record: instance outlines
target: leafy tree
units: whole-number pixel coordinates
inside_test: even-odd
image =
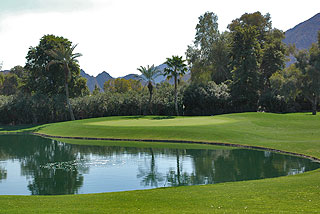
[[[137,91],[141,91],[142,86],[139,80],[133,80],[131,79],[127,80],[122,78],[118,78],[116,79],[111,79],[105,82],[104,85],[104,91],[106,92],[121,93],[125,93],[132,90]]]
[[[152,107],[152,101],[153,89],[154,79],[160,75],[160,71],[152,65],[150,68],[149,65],[146,67],[140,66],[137,70],[141,72],[141,76],[140,76],[142,80],[147,82],[148,83],[147,85],[149,92],[149,104],[148,102],[150,113],[153,114]]]
[[[62,37],[58,37],[53,35],[44,35],[40,40],[39,44],[35,47],[30,47],[28,53],[26,57],[27,61],[25,66],[26,76],[24,82],[23,90],[29,93],[39,93],[44,94],[50,97],[53,97],[58,94],[65,94],[65,75],[64,66],[61,64],[54,64],[50,66],[50,69],[47,69],[47,65],[50,61],[55,60],[52,56],[48,54],[51,50],[57,50],[61,45],[66,49],[71,49],[72,43],[67,39]],[[72,90],[77,90],[79,91],[75,85],[79,85],[77,82],[80,77],[80,69],[78,64],[74,61],[68,65],[69,67],[71,77],[68,81],[68,85],[70,90],[69,93],[71,97],[78,96],[78,94]],[[83,90],[86,90],[86,84],[80,86],[85,87]]]
[[[218,18],[213,12],[207,12],[199,17],[199,22],[196,27],[196,32],[194,44],[188,47],[186,54],[188,62],[191,68],[191,79],[193,83],[197,83],[206,82],[212,80],[219,83],[231,78],[230,72],[228,66],[230,60],[229,53],[229,37],[227,32],[220,34],[218,30],[218,24],[217,22]]]
[[[297,62],[284,71],[280,71],[276,73],[270,78],[273,88],[280,94],[284,96],[287,100],[291,98],[295,99],[300,94],[308,100],[312,105],[312,114],[316,116],[317,107],[319,102],[320,96],[320,40],[317,44],[313,43],[309,51],[303,50],[295,53],[295,55]],[[318,38],[320,38],[320,34],[319,32]]]
[[[10,68],[10,73],[17,75],[20,79],[24,78],[24,77],[26,73],[24,67],[20,66],[19,64],[18,66],[16,66],[11,69]]]
[[[83,77],[79,76],[75,76],[77,77],[73,77],[73,84],[70,85],[70,97],[74,97],[85,96],[90,94],[90,92],[87,86],[87,79]]]
[[[262,57],[260,66],[261,74],[261,84],[264,85],[264,89],[267,90],[266,89],[270,88],[270,80],[269,80],[273,73],[274,73],[285,68],[285,55],[286,49],[285,45],[282,41],[285,37],[284,33],[281,31],[277,29],[273,29],[266,37],[264,48],[262,51]]]
[[[227,84],[223,83],[217,84],[213,81],[209,81],[208,83],[204,84],[192,84],[188,85],[183,95],[183,103],[185,106],[185,114],[190,115],[211,115],[225,113],[230,111],[230,91]]]
[[[301,81],[302,73],[294,64],[283,70],[280,70],[272,75],[270,78],[270,82],[273,90],[275,94],[277,94],[283,96],[286,101],[286,102],[290,102],[290,100],[295,100],[301,92]]]
[[[0,73],[0,94],[8,96],[8,95],[12,95],[17,93],[19,92],[22,85],[22,81],[24,77],[25,73],[24,68],[21,66],[15,66],[14,68],[10,69],[9,73],[3,74]]]
[[[251,26],[243,27],[237,26],[232,33],[233,40],[232,45],[232,54],[233,62],[232,64],[233,68],[232,72],[233,76],[233,83],[231,89],[233,99],[237,107],[243,107],[247,110],[252,110],[256,108],[258,99],[259,81],[258,65],[258,60],[260,52],[260,46],[257,39],[258,35],[259,35],[255,27]]]
[[[79,53],[73,53],[73,52],[77,45],[73,45],[72,47],[66,47],[60,44],[59,44],[57,48],[55,49],[48,50],[46,51],[49,56],[53,57],[53,58],[47,65],[47,70],[49,70],[51,65],[59,64],[63,66],[64,75],[65,83],[65,88],[66,98],[71,118],[71,120],[75,120],[71,104],[69,98],[69,88],[68,84],[71,78],[71,73],[69,65],[71,65],[78,62],[76,58],[83,56]]]
[[[241,105],[247,109],[244,110],[255,110],[262,94],[270,92],[270,83],[269,79],[272,75],[274,73],[284,68],[285,56],[286,49],[282,41],[284,37],[284,33],[282,31],[272,28],[272,24],[270,14],[263,15],[259,12],[253,13],[245,13],[240,18],[233,20],[231,24],[227,27],[230,29],[232,41],[232,49],[231,53],[232,59],[233,80],[232,93],[237,105]]]
[[[0,91],[2,86],[4,80],[4,76],[1,72],[0,75]]]
[[[164,82],[156,84],[154,92],[153,100],[152,100],[154,109],[153,107],[154,114],[159,115],[174,115],[176,114],[175,110],[174,93],[174,86],[169,83],[168,81],[164,81]],[[182,100],[181,96],[184,94],[182,93],[178,93],[178,106],[182,106]],[[180,83],[178,90],[180,92],[181,92],[181,85]]]
[[[168,66],[164,69],[164,72],[168,79],[174,78],[174,82],[175,104],[175,109],[177,117],[179,115],[177,97],[177,92],[178,78],[184,75],[187,70],[187,65],[185,64],[185,60],[182,59],[182,55],[181,57],[177,56],[172,56],[172,58],[167,58],[167,61],[164,63]]]
[[[310,101],[312,105],[312,114],[316,116],[316,112],[320,97],[320,32],[319,30],[318,37],[318,44],[314,43],[309,50],[309,52],[303,51],[301,51],[295,56],[297,60],[296,66],[300,69],[302,73],[301,80],[301,88],[302,92],[306,99]]]
[[[4,75],[3,80],[1,85],[0,83],[0,94],[5,95],[12,95],[17,93],[19,88],[20,82],[20,81],[17,75],[11,73],[7,73],[9,74]],[[0,82],[1,84],[1,80]]]
[[[105,82],[104,85],[104,91],[108,91],[116,93],[124,93],[129,91],[130,89],[130,82],[127,80],[122,78],[118,78],[116,79],[111,79]]]
[[[140,80],[131,79],[127,80],[129,81],[131,90],[137,92],[141,92],[143,88],[141,83]]]
[[[236,30],[237,27],[245,28],[248,26],[255,27],[255,28],[258,33],[257,39],[263,48],[263,41],[265,41],[267,36],[272,29],[272,26],[271,17],[269,13],[265,14],[267,15],[262,15],[258,10],[258,12],[250,13],[246,13],[241,16],[241,17],[234,20],[232,22],[228,27],[229,28],[231,32]]]
[[[232,76],[229,68],[230,60],[230,34],[229,32],[225,32],[221,34],[220,34],[216,41],[215,42],[212,47],[211,59],[213,67],[211,75],[211,80],[219,84],[227,80],[230,80]]]
[[[217,39],[219,36],[218,25],[217,20],[218,22],[218,18],[217,15],[211,12],[206,12],[205,14],[200,16],[199,18],[199,22],[196,27],[195,43],[194,41],[195,46],[200,46],[201,48],[201,55],[206,56],[208,59],[211,53],[211,48],[213,44]]]
[[[95,87],[92,93],[92,95],[96,95],[100,93],[100,89],[95,83]]]

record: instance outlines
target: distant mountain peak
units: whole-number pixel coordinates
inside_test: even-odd
[[[92,92],[94,89],[96,84],[103,92],[103,88],[104,82],[105,82],[111,79],[115,79],[110,74],[105,71],[102,72],[95,77],[93,76],[88,75],[90,74],[85,73],[85,71],[81,70],[81,76],[86,78],[87,80],[87,85],[89,89]],[[140,75],[136,74],[129,74],[122,77],[119,77],[127,80],[131,79],[136,80],[140,80]],[[156,78],[155,79],[155,83],[160,83],[166,81],[168,81],[164,75],[161,75]],[[156,67],[156,68],[160,70],[161,73],[163,73],[163,71],[167,66],[166,64],[162,64]],[[186,81],[190,79],[190,71],[188,71],[181,80]],[[170,85],[171,84],[173,84],[173,80],[169,80]],[[142,84],[145,84],[144,80],[143,82],[142,80]]]
[[[83,70],[81,69],[80,75],[85,78],[87,79],[87,85],[90,91],[92,92],[94,89],[96,84],[100,89],[102,92],[103,90],[103,86],[104,82],[105,82],[109,80],[114,78],[111,75],[105,71],[99,74],[95,77],[88,74]]]
[[[285,34],[286,38],[282,41],[288,45],[289,44],[295,44],[297,49],[301,50],[302,49],[309,49],[311,46],[311,44],[317,42],[317,33],[320,29],[320,13],[317,13],[316,15],[305,21],[286,31]]]

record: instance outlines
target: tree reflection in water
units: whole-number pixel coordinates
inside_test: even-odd
[[[0,167],[0,183],[2,179],[3,180],[7,178],[7,170],[2,167]]]
[[[0,136],[0,183],[8,178],[10,171],[6,169],[6,164],[1,164],[7,160],[18,160],[21,167],[21,176],[27,177],[29,181],[28,188],[31,194],[40,195],[77,194],[84,185],[86,177],[98,165],[101,161],[104,168],[98,172],[103,172],[105,181],[116,179],[109,184],[102,181],[99,176],[92,178],[91,182],[101,184],[101,191],[108,191],[107,187],[116,182],[120,186],[127,183],[129,179],[135,178],[138,184],[127,189],[155,188],[162,186],[175,186],[208,184],[275,177],[299,173],[319,168],[319,164],[306,159],[267,152],[241,149],[218,149],[214,150],[184,149],[152,148],[143,148],[112,146],[87,146],[67,144],[34,136],[23,135]],[[136,171],[124,166],[126,162],[131,162],[130,167],[137,167]],[[121,180],[117,173],[125,175]],[[92,193],[87,186],[88,192],[83,193]],[[141,162],[145,164],[135,164]]]
[[[141,182],[142,185],[145,186],[158,187],[160,182],[161,184],[164,180],[164,177],[161,172],[160,174],[157,170],[156,164],[155,163],[155,159],[154,152],[152,148],[150,148],[151,158],[150,163],[150,167],[146,167],[146,168],[139,167],[139,172],[137,176],[137,178],[142,179]]]
[[[172,169],[169,169],[166,176],[168,185],[173,186],[180,186],[189,185],[192,183],[190,173],[184,172],[183,171],[183,163],[181,163],[180,157],[180,153],[185,152],[185,150],[180,150],[176,149],[175,151],[176,157],[176,171]]]
[[[0,136],[1,140],[0,149],[1,150],[0,154],[4,154],[11,159],[18,159],[21,164],[21,175],[32,178],[32,182],[27,185],[32,195],[50,195],[71,194],[75,194],[82,185],[83,183],[83,176],[76,167],[72,170],[66,169],[53,169],[41,167],[48,163],[72,161],[76,160],[78,158],[77,154],[72,151],[72,146],[53,141],[48,144],[48,139],[40,138],[35,136],[17,135],[13,136]]]

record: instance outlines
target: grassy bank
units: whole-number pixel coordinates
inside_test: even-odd
[[[64,136],[93,137],[119,138],[130,139],[149,139],[172,140],[188,140],[232,143],[268,147],[281,150],[295,152],[313,156],[320,156],[320,115],[314,116],[308,113],[290,114],[243,113],[237,114],[220,115],[208,117],[118,117],[99,118],[91,119],[45,125],[42,127],[35,127],[36,131],[44,134]]]
[[[283,212],[292,213],[296,212],[317,213],[320,209],[320,170],[299,175],[270,179],[200,186],[171,188],[113,193],[64,196],[47,196],[43,197],[17,196],[0,196],[0,213],[32,213],[36,212],[43,213],[133,213],[141,212],[146,213],[154,212],[165,213],[240,213],[249,212],[276,213]],[[23,131],[33,131],[44,134],[66,136],[90,137],[149,139],[178,140],[188,140],[232,143],[256,146],[261,146],[309,155],[320,158],[320,116],[312,116],[306,113],[292,114],[243,113],[205,117],[119,117],[100,118],[60,123],[31,127],[0,127],[0,132]],[[109,144],[100,140],[99,145]],[[82,141],[82,143],[94,143],[91,141]],[[68,142],[77,143],[73,139]]]

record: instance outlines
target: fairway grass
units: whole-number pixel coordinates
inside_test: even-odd
[[[159,116],[155,117],[123,117],[119,120],[106,120],[95,122],[88,122],[84,125],[95,125],[117,127],[151,127],[149,126],[156,127],[164,127],[162,126],[168,127],[183,126],[181,127],[188,126],[197,126],[214,125],[218,124],[229,123],[233,121],[233,120],[229,118],[225,118],[221,119],[214,117],[166,117]]]
[[[0,213],[319,213],[320,207],[320,169],[311,172],[278,178],[198,186],[163,188],[150,190],[95,194],[55,196],[0,196]],[[313,116],[309,113],[285,114],[255,113],[242,113],[203,117],[162,117],[158,116],[134,117],[115,117],[88,119],[69,122],[57,123],[31,127],[0,127],[0,133],[15,132],[19,131],[24,132],[32,131],[43,134],[58,136],[115,138],[130,139],[183,140],[230,143],[253,146],[258,146],[303,154],[320,158],[320,115]],[[84,141],[63,139],[64,142],[79,144],[113,145],[124,142]],[[127,142],[133,146],[137,144],[144,146],[161,146],[161,144],[152,142]],[[181,144],[182,147],[190,145]]]

